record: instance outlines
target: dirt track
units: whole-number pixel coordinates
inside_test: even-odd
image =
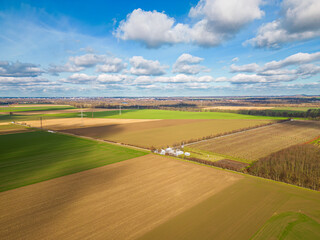
[[[1,193],[0,198],[0,239],[131,239],[138,237],[174,216],[193,206],[214,194],[231,185],[243,177],[238,175],[178,160],[152,155],[145,156],[59,178]]]

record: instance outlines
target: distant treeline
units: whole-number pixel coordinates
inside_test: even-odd
[[[310,144],[306,144],[302,145],[298,145],[290,147],[272,154],[255,162],[248,168],[246,170],[249,174],[262,177],[284,182],[292,184],[303,187],[309,188],[315,190],[320,190],[320,149],[318,146]]]
[[[310,109],[306,111],[302,111],[284,110],[273,110],[269,109],[263,110],[238,110],[237,113],[241,114],[252,115],[263,116],[282,117],[291,117],[310,118],[316,118],[320,117],[320,108],[316,109]]]

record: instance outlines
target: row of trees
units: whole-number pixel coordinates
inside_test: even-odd
[[[311,118],[319,118],[320,116],[320,108],[316,109],[310,109],[306,111],[302,111],[282,110],[238,110],[237,113],[249,115],[267,116],[280,117],[292,117]]]
[[[271,179],[288,183],[308,188],[315,190],[320,190],[320,149],[318,146],[310,144],[306,144],[302,145],[296,145],[272,154],[255,162],[248,168],[246,170],[248,173],[253,175]]]

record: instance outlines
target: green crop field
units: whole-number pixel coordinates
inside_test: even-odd
[[[320,227],[320,193],[315,191],[300,188],[263,179],[253,178],[247,176],[241,180],[190,209],[178,215],[142,236],[139,240],[174,239],[249,239],[253,237],[255,240],[259,239],[302,239],[306,240],[319,239]]]
[[[121,116],[118,111],[114,111],[98,112],[94,113],[94,117],[109,118],[114,118],[135,119],[284,119],[282,118],[270,117],[256,116],[237,114],[233,113],[215,112],[193,112],[181,111],[159,110],[153,110],[150,109],[146,110],[122,110]]]
[[[285,212],[274,216],[270,218],[260,231],[251,239],[255,240],[259,240],[280,239],[320,239],[320,224],[304,214],[300,213],[292,212]]]
[[[18,106],[8,107],[0,107],[0,112],[16,112],[33,111],[43,111],[56,110],[73,109],[74,109],[74,107],[67,105],[56,105],[48,106],[50,105],[41,106],[37,105],[33,106],[32,105],[28,106],[24,105],[22,107]]]
[[[54,178],[113,163],[144,155],[147,153],[110,144],[59,134],[55,134],[41,131],[4,135],[0,135],[0,192],[19,187]]]

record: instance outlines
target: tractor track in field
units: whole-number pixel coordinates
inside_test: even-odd
[[[295,121],[291,119],[292,120],[286,120],[281,122],[271,123],[273,124],[268,124],[263,126],[259,126],[244,130],[239,131],[232,133],[225,134],[223,135],[210,138],[193,142],[191,143],[184,144],[184,146],[188,146],[203,142],[209,141],[213,139],[216,139],[225,137],[238,134],[245,132],[247,132],[253,130],[260,129],[275,125],[280,124],[282,124],[287,121]]]

